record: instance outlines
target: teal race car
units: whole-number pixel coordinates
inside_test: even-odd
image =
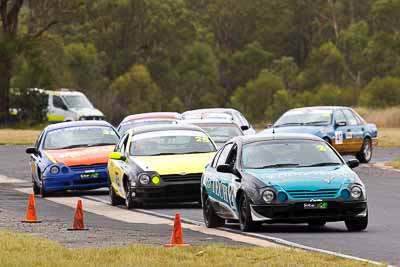
[[[346,162],[330,144],[316,136],[305,134],[275,134],[261,136],[241,136],[233,139],[224,145],[218,152],[203,174],[201,192],[203,212],[205,224],[208,228],[223,226],[226,220],[239,221],[241,231],[253,231],[258,229],[262,223],[307,223],[313,227],[323,227],[327,222],[344,221],[348,231],[361,231],[367,228],[368,222],[368,213],[366,189],[358,175],[350,169],[356,167],[360,164],[356,158]]]

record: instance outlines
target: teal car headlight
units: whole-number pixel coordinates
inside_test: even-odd
[[[275,192],[271,190],[268,189],[266,190],[262,193],[262,197],[265,202],[267,203],[271,203],[275,198]]]
[[[362,188],[357,185],[355,185],[351,187],[350,194],[353,199],[357,200],[361,198],[363,194]]]

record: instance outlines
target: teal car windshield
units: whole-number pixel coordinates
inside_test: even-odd
[[[287,112],[280,117],[274,125],[274,127],[294,126],[303,125],[329,125],[332,120],[332,110],[324,109],[296,109]]]
[[[242,151],[242,168],[247,169],[282,168],[287,167],[306,167],[329,166],[340,165],[344,163],[342,161],[337,155],[325,142],[302,140],[295,140],[293,141],[277,141],[273,142],[269,141],[264,141],[245,144]]]
[[[201,132],[193,131],[167,131],[163,132],[159,131],[157,132],[153,132],[141,134],[134,136],[132,142],[130,150],[130,154],[134,156],[149,156],[168,155],[181,154],[204,153],[216,152],[217,151],[207,135]]]
[[[90,126],[78,127],[63,128],[56,130],[50,131],[46,136],[43,149],[47,150],[66,149],[80,147],[98,146],[107,145],[114,145],[118,143],[119,138],[117,134],[113,129],[109,127]]]

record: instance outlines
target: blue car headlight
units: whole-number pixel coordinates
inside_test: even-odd
[[[57,166],[52,166],[50,169],[50,173],[54,175],[56,175],[60,172],[60,168]]]

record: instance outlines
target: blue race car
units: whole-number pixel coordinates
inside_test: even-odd
[[[108,156],[113,150],[119,139],[118,134],[112,125],[104,121],[77,121],[75,122],[65,122],[51,125],[46,127],[39,136],[34,147],[27,148],[26,153],[30,154],[33,190],[35,194],[39,194],[44,198],[51,192],[58,191],[84,189],[92,189],[109,186],[109,180],[107,169]]]
[[[348,231],[360,231],[366,229],[368,222],[368,213],[366,188],[356,173],[350,169],[359,165],[357,158],[345,162],[335,149],[321,139],[312,135],[304,134],[274,134],[276,135],[240,136],[230,141],[221,148],[203,174],[202,179],[202,203],[204,220],[207,227],[214,227],[223,226],[226,220],[239,220],[241,230],[246,231],[256,230],[264,223],[306,223],[314,227],[323,227],[327,222],[344,221]]]
[[[321,106],[319,107],[309,107],[292,109],[283,114],[271,127],[261,132],[260,134],[283,133],[305,133],[312,134],[324,139],[343,155],[355,155],[358,160],[363,163],[367,163],[371,160],[373,147],[377,146],[378,138],[377,128],[375,124],[366,123],[364,119],[353,109],[346,107]]]

